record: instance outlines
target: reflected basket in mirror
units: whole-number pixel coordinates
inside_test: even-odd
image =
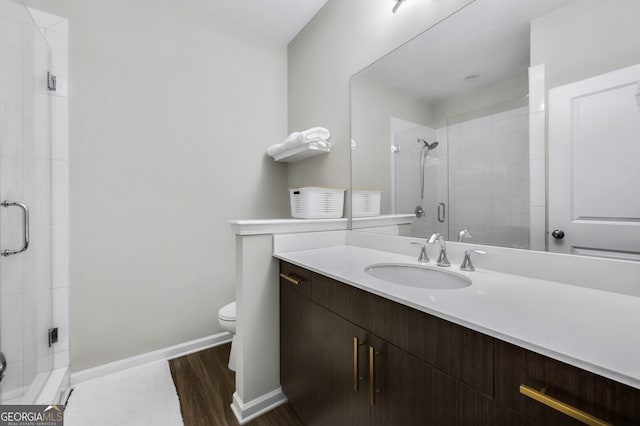
[[[352,190],[352,215],[354,218],[359,217],[365,217],[380,216],[381,191],[369,190]]]

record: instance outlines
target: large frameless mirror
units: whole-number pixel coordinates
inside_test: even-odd
[[[640,76],[627,67],[640,62],[640,43],[631,24],[621,18],[639,7],[630,3],[557,0],[535,1],[476,0],[450,17],[354,75],[351,80],[353,229],[427,238],[436,231],[449,240],[524,249],[532,249],[640,260],[640,249],[634,249],[630,232],[640,238],[640,201],[630,201],[622,181],[638,181],[640,174],[625,158],[639,158],[638,138],[640,122],[634,96]],[[602,152],[602,139],[615,126],[617,139],[605,155],[607,163],[595,166],[597,145]],[[364,192],[380,198],[380,208],[369,214],[359,214],[358,204]],[[605,243],[589,236],[595,232],[617,234]],[[607,44],[615,45],[617,58],[609,62]],[[587,25],[592,15],[605,20],[601,26]],[[616,18],[620,23],[615,35],[606,29]],[[584,54],[587,39],[600,45]],[[579,53],[575,65],[571,56],[562,57],[566,50]],[[579,67],[581,56],[592,55],[588,64]],[[594,229],[604,221],[607,227]],[[567,134],[582,138],[573,141]]]

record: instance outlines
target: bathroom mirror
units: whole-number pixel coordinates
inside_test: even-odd
[[[525,249],[549,250],[570,253],[629,258],[637,256],[625,241],[620,248],[615,243],[602,253],[580,251],[578,245],[558,237],[547,242],[547,231],[558,225],[546,223],[554,216],[548,209],[545,121],[549,117],[545,108],[550,87],[545,81],[545,58],[554,63],[553,86],[579,80],[581,70],[573,74],[576,80],[566,80],[571,73],[557,77],[563,61],[572,61],[570,57],[562,58],[550,48],[566,24],[562,20],[582,12],[596,14],[604,4],[592,1],[545,0],[539,1],[476,0],[453,15],[354,75],[351,80],[352,190],[352,229],[427,238],[436,231],[448,240]],[[380,198],[379,218],[362,206],[363,193],[375,201]],[[636,203],[624,212],[624,217],[640,217]],[[620,64],[640,62],[640,57],[616,59]],[[640,51],[636,41],[634,46],[623,47],[623,51]],[[577,28],[597,35],[600,28]],[[640,154],[638,148],[626,148],[629,155]],[[599,74],[598,70],[589,70],[584,77]],[[629,177],[640,176],[639,172],[630,172]],[[609,210],[606,217],[617,216]],[[541,22],[535,28],[531,22]]]

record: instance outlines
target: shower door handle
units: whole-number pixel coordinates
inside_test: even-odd
[[[5,356],[1,351],[0,353],[0,383],[5,376],[7,364]]]
[[[445,203],[442,202],[438,204],[437,214],[438,212],[438,222],[443,223],[446,219],[446,207]]]
[[[0,253],[0,255],[5,257],[16,254],[26,251],[29,245],[29,211],[26,205],[21,203],[4,200],[0,205],[3,207],[18,207],[22,210],[23,224],[23,247],[17,250],[12,250],[6,249]]]

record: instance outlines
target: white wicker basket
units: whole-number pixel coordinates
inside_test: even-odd
[[[380,214],[381,191],[361,190],[352,190],[352,217],[364,217],[379,216]]]
[[[316,187],[302,187],[300,188],[290,189],[291,214],[293,218],[313,219],[330,218],[341,218],[343,215],[345,189],[336,189]]]

